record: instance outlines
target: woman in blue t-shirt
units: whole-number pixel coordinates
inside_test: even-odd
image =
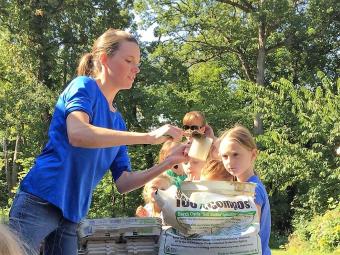
[[[93,190],[109,168],[119,192],[125,193],[138,188],[174,165],[185,160],[184,146],[180,147],[161,163],[147,170],[138,172],[131,172],[131,167],[126,145],[139,144],[156,144],[164,142],[171,137],[174,141],[182,139],[183,131],[179,128],[169,125],[165,125],[149,133],[127,132],[124,120],[113,104],[116,94],[121,90],[130,89],[136,76],[139,72],[140,52],[137,40],[125,31],[109,29],[97,39],[93,46],[92,52],[84,55],[80,61],[78,68],[78,77],[73,80],[59,96],[49,128],[47,144],[22,182],[13,203],[10,213],[10,227],[17,232],[21,239],[29,245],[33,250],[38,251],[41,243],[44,239],[44,254],[77,254],[77,243],[76,228],[81,219],[85,217],[90,206]]]

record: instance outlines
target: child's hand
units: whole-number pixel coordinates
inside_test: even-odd
[[[136,216],[139,217],[149,217],[148,211],[142,206],[139,206],[136,210]]]

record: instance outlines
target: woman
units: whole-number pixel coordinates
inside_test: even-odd
[[[155,144],[165,142],[170,136],[174,140],[181,140],[183,133],[181,129],[168,125],[148,133],[127,132],[121,115],[114,106],[113,102],[116,95],[120,90],[130,89],[136,76],[139,72],[140,50],[136,39],[124,31],[109,29],[97,39],[93,46],[92,52],[83,56],[78,67],[78,77],[73,80],[62,93],[58,99],[49,129],[49,140],[43,151],[37,158],[34,165],[22,182],[18,193],[13,203],[10,213],[10,227],[17,231],[21,238],[37,251],[41,243],[44,239],[44,254],[77,254],[77,243],[76,228],[79,221],[86,216],[91,202],[92,192],[107,170],[110,169],[119,192],[124,193],[140,187],[174,165],[186,159],[183,146],[176,151],[161,163],[147,170],[139,172],[130,172],[130,163],[126,145],[137,144]]]

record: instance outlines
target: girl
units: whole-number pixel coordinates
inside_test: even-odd
[[[221,181],[233,181],[233,177],[225,168],[222,161],[218,160],[211,160],[207,162],[207,163],[203,168],[201,172],[201,180]]]
[[[219,153],[222,158],[223,164],[226,170],[240,182],[251,182],[256,183],[255,197],[255,201],[260,219],[260,230],[259,234],[261,239],[262,251],[262,255],[270,255],[269,243],[271,224],[270,206],[267,193],[264,186],[254,171],[254,165],[257,154],[257,148],[254,139],[248,129],[240,125],[238,125],[233,128],[224,132],[220,138],[220,142]]]
[[[78,77],[73,80],[60,95],[50,124],[48,142],[31,169],[20,184],[19,191],[14,200],[10,213],[10,227],[17,232],[23,241],[38,251],[40,244],[44,239],[44,254],[65,254],[70,255],[77,254],[77,237],[76,233],[77,225],[86,215],[90,206],[93,190],[109,168],[119,192],[125,193],[140,187],[169,168],[186,160],[184,146],[179,148],[161,163],[147,170],[139,172],[131,172],[131,167],[126,145],[137,144],[154,144],[161,143],[167,140],[169,136],[176,140],[181,140],[184,132],[179,128],[167,125],[148,133],[127,132],[124,120],[113,103],[118,91],[130,89],[139,71],[140,51],[137,40],[128,33],[120,30],[109,29],[96,40],[90,53],[86,53],[81,59],[78,68]]]
[[[203,161],[192,158],[189,157],[189,161],[185,162],[182,163],[184,171],[187,176],[186,182],[187,181],[189,181],[200,180],[201,176],[201,171],[206,162],[207,161]]]
[[[171,169],[167,170],[164,174],[168,175],[171,179],[173,184],[177,186],[175,187],[180,187],[181,183],[185,180],[187,176],[185,175],[182,164],[175,164]],[[159,153],[158,163],[159,161],[159,163],[165,160],[167,156],[171,154],[172,151],[180,146],[181,144],[176,142],[168,141],[163,144],[163,145]]]
[[[158,176],[149,182],[144,186],[143,192],[143,196],[145,203],[146,203],[144,207],[143,206],[139,206],[136,211],[136,216],[141,217],[161,217],[161,210],[155,201],[153,197],[154,192],[158,190],[164,190],[168,189],[171,185],[171,181],[170,177],[164,174]]]

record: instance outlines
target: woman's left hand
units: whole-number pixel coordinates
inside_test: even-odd
[[[187,162],[188,160],[188,144],[181,144],[181,145],[175,148],[171,149],[169,155],[163,161],[169,165],[169,168],[171,168],[175,165],[183,162]]]
[[[170,139],[173,141],[177,142],[182,140],[183,134],[184,133],[183,130],[175,126],[169,125],[171,124],[167,124],[155,130],[148,133],[151,138],[151,144],[159,144],[164,142]]]

